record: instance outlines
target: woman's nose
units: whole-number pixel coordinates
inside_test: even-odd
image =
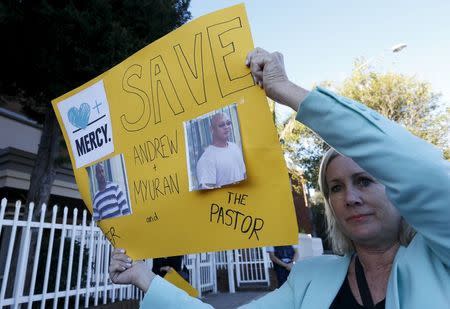
[[[359,190],[358,190],[354,188],[350,188],[346,190],[345,195],[345,201],[347,206],[358,206],[362,205],[362,201]]]

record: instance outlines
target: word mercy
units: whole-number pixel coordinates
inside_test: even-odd
[[[105,124],[94,131],[90,132],[79,138],[75,140],[77,152],[79,156],[86,154],[95,149],[100,147],[104,144],[108,143],[112,139],[107,137],[107,124]]]

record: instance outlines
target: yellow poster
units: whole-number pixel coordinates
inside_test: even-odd
[[[185,291],[189,295],[193,297],[197,297],[199,296],[199,292],[188,282],[181,276],[177,273],[172,267],[164,277],[164,279],[181,289]]]
[[[254,47],[244,6],[237,5],[194,20],[144,48],[100,76],[52,102],[69,151],[77,183],[82,197],[100,227],[115,247],[125,248],[132,258],[157,257],[270,245],[278,245],[297,242],[297,226],[287,171],[264,92],[255,83],[245,63],[246,54]]]

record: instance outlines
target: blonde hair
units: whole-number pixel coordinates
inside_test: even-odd
[[[333,252],[340,255],[349,254],[355,251],[355,248],[352,240],[343,233],[338,224],[332,207],[329,201],[329,189],[326,180],[326,171],[328,166],[335,157],[342,155],[332,148],[330,148],[323,157],[320,165],[319,174],[319,184],[321,193],[323,194],[325,207],[325,214],[327,225],[328,238],[330,240]],[[414,229],[401,217],[401,226],[399,232],[399,245],[408,246],[415,234]]]

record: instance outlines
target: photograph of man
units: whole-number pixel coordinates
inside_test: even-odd
[[[184,126],[186,146],[186,152],[189,182],[189,191],[201,190],[219,188],[226,185],[231,185],[242,181],[246,179],[247,175],[243,151],[238,113],[237,104],[233,103],[205,114],[198,117],[184,122]]]
[[[121,160],[112,160],[114,158],[98,163],[88,169],[88,174],[90,175],[91,185],[91,192],[93,192],[93,217],[94,221],[117,217],[131,214],[131,209],[128,202],[128,195],[124,192],[119,183],[114,181],[113,175],[112,171],[119,168],[120,172]],[[121,177],[117,177],[124,184],[124,177],[123,173],[119,173]],[[125,185],[121,184],[126,188],[123,189],[127,190]]]
[[[200,189],[208,189],[221,187],[225,185],[235,183],[246,179],[246,171],[242,152],[239,146],[228,140],[232,129],[232,122],[227,114],[220,112],[213,115],[210,120],[210,124],[212,139],[212,143],[205,150],[198,161],[196,168],[197,178]]]

